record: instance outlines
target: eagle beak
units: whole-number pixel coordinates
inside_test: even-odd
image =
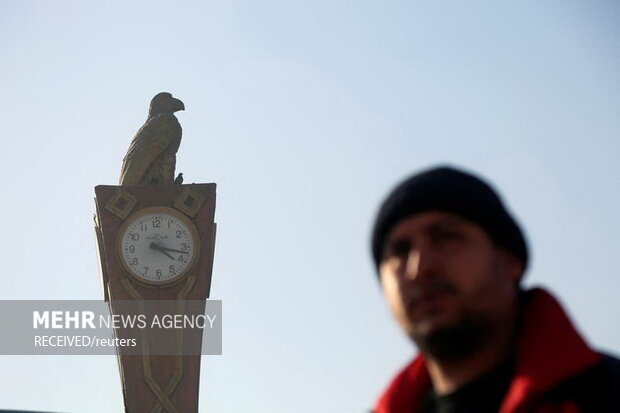
[[[175,99],[175,104],[176,102],[175,108],[177,111],[180,110],[185,110],[184,104],[181,100]]]

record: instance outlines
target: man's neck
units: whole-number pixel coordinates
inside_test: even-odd
[[[507,330],[492,337],[488,340],[472,354],[460,360],[441,361],[434,358],[430,355],[426,355],[426,361],[428,370],[433,386],[435,393],[439,395],[444,395],[452,393],[465,385],[490,372],[502,364],[510,357],[512,346],[512,330]]]

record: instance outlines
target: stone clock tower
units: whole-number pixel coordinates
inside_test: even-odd
[[[184,109],[184,104],[167,93],[160,93],[152,99],[147,120],[134,137],[123,163],[120,186],[99,185],[95,189],[95,223],[104,295],[113,315],[132,302],[137,312],[144,312],[149,302],[173,303],[174,308],[183,313],[204,313],[205,303],[210,291],[216,228],[214,221],[216,184],[181,184],[182,179],[174,177],[176,154],[181,140],[181,128],[173,112]],[[196,412],[198,408],[198,392],[202,330],[141,331],[140,348],[129,354],[117,348],[126,412]],[[163,353],[156,353],[152,350],[163,343],[167,350]]]

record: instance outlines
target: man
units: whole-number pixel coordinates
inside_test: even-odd
[[[380,208],[372,233],[372,253],[389,306],[399,325],[418,347],[420,354],[395,377],[376,404],[375,413],[486,412],[620,412],[620,361],[592,350],[579,335],[556,300],[543,289],[521,290],[520,283],[528,262],[528,249],[523,233],[498,196],[490,186],[475,176],[452,168],[440,167],[410,177],[392,191]]]

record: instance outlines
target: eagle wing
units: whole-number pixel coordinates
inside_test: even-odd
[[[179,147],[182,134],[182,128],[176,117],[172,114],[162,114],[149,120],[142,126],[133,139],[123,162],[120,179],[120,185],[140,185],[143,178],[152,168],[160,168],[163,166],[156,164],[162,161],[161,155],[165,153],[169,153],[174,156]]]

